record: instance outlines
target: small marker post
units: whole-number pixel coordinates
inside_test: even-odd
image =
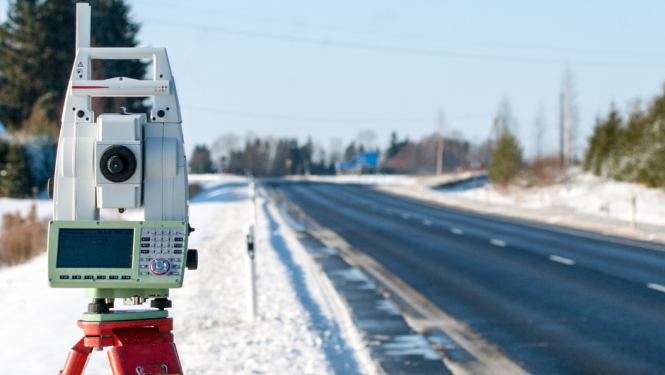
[[[245,226],[244,230],[246,238],[245,266],[246,288],[247,320],[252,323],[256,315],[256,297],[255,274],[255,267],[254,263],[255,253],[255,246],[254,229],[256,222],[255,184],[252,177],[249,183],[249,198],[250,217],[249,224]]]
[[[636,195],[634,192],[631,197],[631,216],[630,227],[631,229],[635,229],[636,225]]]

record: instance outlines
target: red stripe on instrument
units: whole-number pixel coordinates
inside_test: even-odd
[[[102,86],[72,86],[72,89],[105,89],[110,87]]]

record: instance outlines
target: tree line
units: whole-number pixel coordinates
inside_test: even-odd
[[[32,195],[33,187],[43,189],[48,178],[53,175],[61,113],[68,82],[75,56],[75,12],[77,0],[14,0],[9,3],[6,21],[0,24],[0,121],[8,132],[0,138],[0,196],[22,197]],[[88,0],[92,8],[92,25],[91,46],[96,47],[135,47],[139,42],[135,39],[141,25],[129,19],[130,7],[122,0]],[[93,60],[92,79],[98,80],[115,77],[144,78],[148,65],[138,60]],[[96,115],[117,112],[121,105],[133,112],[146,112],[143,98],[92,98],[92,109]]]
[[[632,110],[624,117],[612,103],[607,115],[597,117],[594,130],[589,139],[589,146],[584,159],[583,166],[585,170],[590,171],[597,175],[608,177],[623,181],[639,182],[651,187],[665,187],[665,182],[665,86],[662,93],[644,105],[636,104]]]
[[[442,156],[444,171],[451,171],[464,167],[473,151],[479,149],[460,137],[449,137],[443,138],[437,134],[430,135],[416,142],[407,138],[401,139],[393,132],[389,143],[384,150],[360,140],[351,141],[346,147],[332,146],[326,150],[310,138],[302,145],[297,139],[281,138],[267,138],[263,139],[252,137],[241,145],[237,136],[233,134],[225,134],[218,138],[210,148],[205,145],[196,145],[189,161],[189,168],[192,173],[207,173],[222,172],[238,174],[250,173],[255,176],[276,176],[306,174],[329,175],[337,173],[336,163],[346,161],[350,162],[355,161],[357,152],[376,152],[379,157],[379,165],[372,172],[408,174],[423,173],[434,173],[436,169],[439,140],[443,139],[444,145]]]

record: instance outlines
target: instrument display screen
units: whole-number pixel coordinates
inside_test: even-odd
[[[71,229],[59,228],[57,260],[56,268],[132,268],[132,259],[134,244],[134,229]]]

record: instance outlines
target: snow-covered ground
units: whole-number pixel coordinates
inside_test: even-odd
[[[643,224],[656,225],[660,226],[665,225],[665,193],[663,189],[651,188],[635,183],[623,182],[602,178],[589,173],[584,173],[577,169],[573,169],[565,182],[548,186],[525,188],[512,186],[506,189],[500,189],[490,186],[487,190],[483,187],[464,189],[440,189],[439,191],[451,197],[472,202],[479,202],[484,203],[487,198],[491,206],[515,207],[533,210],[549,211],[563,213],[578,213],[603,218],[630,221],[632,213],[632,196],[636,196],[636,222]]]
[[[439,195],[444,199],[453,199],[462,206],[466,203],[484,205],[486,201],[493,208],[517,208],[556,214],[582,214],[601,219],[613,219],[627,222],[631,220],[632,211],[632,195],[636,196],[636,223],[660,226],[665,225],[665,190],[657,188],[649,188],[643,185],[602,178],[589,173],[584,173],[578,168],[571,168],[566,181],[548,186],[526,188],[514,186],[502,189],[489,185],[485,187],[481,177],[478,184],[468,183],[450,188],[432,189],[438,186],[458,180],[468,180],[475,176],[481,176],[485,172],[465,172],[445,174],[440,176],[430,175],[417,176],[395,175],[352,175],[330,176],[293,176],[289,179],[324,182],[375,185],[381,189],[397,193],[405,191],[431,197]]]
[[[326,295],[311,260],[277,213],[260,195],[257,199],[256,260],[258,315],[254,322],[246,322],[243,256],[245,246],[242,228],[249,218],[246,180],[240,177],[226,176],[193,176],[189,181],[202,183],[208,189],[191,200],[190,219],[196,230],[190,238],[190,248],[199,249],[199,270],[188,271],[184,288],[170,291],[174,307],[169,311],[174,320],[175,340],[185,374],[316,374],[373,372],[367,355],[354,338],[357,333],[345,323]],[[76,325],[88,303],[83,290],[71,289],[49,289],[46,284],[46,258],[44,254],[18,266],[0,268],[0,337],[0,361],[6,374],[55,374],[61,369],[70,348],[80,339],[82,332]],[[110,370],[105,352],[93,352],[85,374],[109,374]],[[32,201],[4,199],[0,201],[0,213],[19,210],[26,213]],[[51,217],[50,200],[38,201],[40,216]],[[122,218],[131,219],[136,213],[126,212]],[[126,308],[121,301],[116,301],[116,308]]]
[[[321,182],[348,184],[374,185],[389,186],[416,187],[434,187],[454,181],[459,180],[467,179],[477,175],[482,175],[486,173],[482,171],[465,171],[438,175],[397,175],[375,174],[353,175],[338,175],[328,176],[312,175],[286,176],[285,179],[293,180]]]

